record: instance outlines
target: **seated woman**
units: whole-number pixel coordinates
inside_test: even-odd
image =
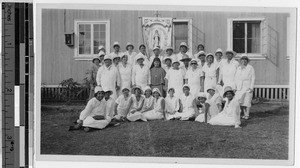
[[[241,121],[240,120],[240,111],[241,113],[240,105],[241,101],[245,95],[246,94],[244,94],[240,96],[235,96],[235,94],[231,87],[230,86],[226,86],[224,90],[224,94],[223,97],[227,96],[226,97],[226,101],[225,106],[222,112],[218,114],[209,121],[208,123],[212,125],[231,126],[235,126],[235,128],[240,128]]]
[[[153,110],[147,111],[149,112],[144,112],[143,114],[147,121],[148,120],[159,120],[164,118],[164,114],[165,104],[164,98],[163,98],[161,93],[159,89],[158,88],[154,88],[153,90],[154,102],[154,106]]]
[[[194,96],[190,93],[190,87],[186,84],[184,85],[183,86],[183,92],[184,94],[180,97],[180,101],[182,104],[182,112],[180,112],[176,113],[174,117],[177,119],[184,120],[189,120],[193,118],[194,119],[196,113],[196,109],[195,109],[193,104],[194,100]]]
[[[218,92],[217,94],[217,89],[213,86],[212,86],[207,89],[208,95],[207,100],[206,102],[210,105],[209,109],[209,113],[211,117],[211,118],[215,116],[221,112],[222,110],[222,98],[219,94]]]
[[[76,130],[80,129],[85,126],[84,131],[88,132],[91,128],[102,129],[104,128],[110,123],[111,119],[107,113],[106,112],[106,102],[104,99],[104,92],[100,86],[95,86],[95,91],[94,98],[90,99],[87,104],[85,108],[80,114],[78,121],[77,119],[77,124],[73,127],[72,125],[69,130]]]
[[[165,119],[168,120],[174,119],[176,117],[174,117],[176,113],[180,110],[180,103],[178,98],[174,96],[175,91],[174,88],[169,88],[167,97],[165,99]]]
[[[144,89],[144,93],[145,97],[144,103],[142,109],[142,113],[147,112],[151,110],[153,110],[154,106],[154,97],[152,95],[152,89],[148,86],[147,85]]]
[[[122,91],[122,95],[119,96],[116,100],[115,107],[115,111],[114,109],[115,114],[113,118],[114,119],[118,121],[125,121],[127,115],[130,107],[129,104],[129,103],[131,99],[130,90],[127,88],[123,88]]]
[[[111,98],[111,96],[113,92],[110,90],[104,90],[105,93],[104,98],[106,102],[106,114],[112,119],[114,115],[115,104],[115,100]]]
[[[206,103],[207,98],[205,93],[203,92],[199,92],[195,100],[194,101],[194,108],[197,109],[197,118],[196,116],[195,121],[202,122],[208,123],[207,122],[211,117],[208,111],[209,111],[209,105],[210,104]]]
[[[140,86],[136,86],[133,88],[134,94],[132,97],[129,102],[129,105],[130,109],[128,115],[127,113],[127,118],[128,120],[133,122],[134,121],[140,120],[147,121],[144,117],[143,119],[142,110],[142,109],[144,102],[145,98],[142,94],[142,90]]]

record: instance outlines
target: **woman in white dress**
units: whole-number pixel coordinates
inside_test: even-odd
[[[174,88],[175,92],[175,97],[179,97],[178,98],[182,95],[182,87],[184,83],[184,79],[185,75],[182,69],[180,68],[179,67],[180,64],[178,60],[177,59],[173,59],[175,60],[172,60],[172,68],[168,71],[165,78],[166,78],[166,82],[165,83],[168,89],[170,88]]]
[[[241,108],[244,113],[244,116],[241,118],[247,119],[250,117],[249,116],[251,105],[251,101],[253,96],[253,92],[255,79],[255,73],[254,69],[251,65],[247,64],[249,63],[249,58],[246,56],[242,56],[240,60],[241,64],[240,65],[237,69],[237,71],[235,75],[235,85],[236,95],[239,96],[244,93],[245,93],[245,97],[241,105]]]
[[[222,111],[222,98],[215,87],[211,87],[207,89],[208,97],[207,96],[207,101],[206,101],[209,105],[210,106],[209,111],[210,116],[211,114],[211,118],[212,118],[218,114]]]
[[[152,95],[152,89],[148,86],[147,85],[144,89],[145,98],[144,103],[142,109],[142,113],[147,112],[153,109],[154,107],[154,97]]]
[[[137,54],[137,53],[133,51],[134,48],[133,43],[132,45],[129,41],[126,45],[126,50],[127,50],[124,54],[128,56],[128,63],[132,65],[132,66],[136,64],[135,60],[134,59]]]
[[[129,103],[131,99],[131,96],[129,88],[123,88],[122,91],[122,95],[121,95],[116,99],[115,108],[115,114],[113,118],[114,119],[118,121],[125,121],[125,120],[130,108]]]
[[[121,81],[120,82],[121,88],[130,88],[133,86],[131,85],[132,79],[132,67],[128,62],[128,57],[127,55],[123,55],[121,58],[121,62],[118,66],[119,71],[120,73],[120,77]],[[121,89],[119,93],[118,95],[121,95]]]
[[[245,94],[238,96],[240,97],[236,96],[233,90],[230,86],[228,86],[224,88],[224,93],[223,97],[226,97],[226,102],[223,111],[218,114],[214,117],[210,119],[208,123],[212,125],[231,126],[235,126],[235,128],[240,128],[241,121],[240,120],[240,114],[241,110],[240,107],[241,101],[245,95]]]
[[[178,111],[179,113],[180,107],[180,102],[179,98],[175,97],[174,95],[175,91],[174,88],[169,88],[167,97],[165,99],[165,116],[166,120],[170,120],[175,118],[175,115]]]
[[[143,114],[147,121],[148,120],[159,120],[164,118],[164,115],[165,103],[164,99],[161,94],[160,90],[158,88],[154,88],[153,91],[154,102],[153,109],[147,112],[144,112]]]
[[[210,108],[208,103],[206,103],[207,97],[205,93],[203,92],[199,92],[196,97],[194,101],[194,108],[197,109],[196,112],[196,116],[195,121],[199,122],[203,122],[207,123],[207,122],[211,117],[211,115],[209,113],[209,108]]]
[[[218,64],[214,63],[214,57],[210,52],[206,57],[206,62],[202,68],[202,70],[204,74],[205,77],[204,82],[204,90],[207,91],[207,89],[211,87],[215,87],[217,83],[218,71],[217,71],[219,67]]]
[[[142,87],[143,88],[150,85],[151,83],[151,79],[149,66],[145,64],[144,63],[144,57],[140,55],[138,55],[136,56],[137,60],[137,64],[133,66],[132,71],[132,85],[138,85]]]
[[[184,120],[190,120],[190,119],[195,117],[196,111],[196,109],[194,107],[194,101],[195,97],[190,93],[190,88],[189,86],[185,84],[183,87],[183,90],[184,94],[182,94],[180,98],[180,102],[182,103],[182,112],[180,112],[176,113],[174,117],[177,119]]]
[[[145,98],[142,94],[142,90],[140,86],[136,86],[132,89],[134,90],[134,95],[132,95],[132,97],[129,103],[130,109],[127,115],[127,119],[132,122],[135,121],[140,120],[147,121],[144,117],[143,119],[142,110]]]
[[[108,116],[110,115],[106,113],[106,102],[104,98],[105,93],[104,92],[100,86],[96,86],[95,89],[95,93],[94,95],[95,97],[89,100],[85,108],[80,114],[79,118],[76,125],[69,128],[70,132],[72,130],[76,130],[80,129],[84,126],[84,131],[86,132],[90,131],[91,128],[102,129],[106,127],[111,121],[111,117]]]
[[[204,78],[203,73],[198,67],[198,64],[196,59],[192,59],[191,63],[190,61],[191,67],[191,68],[187,70],[185,77],[185,78],[187,82],[186,82],[190,87],[191,90],[190,91],[193,96],[195,96],[201,91],[203,91],[203,82]]]

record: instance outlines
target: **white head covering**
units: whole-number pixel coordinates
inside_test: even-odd
[[[190,86],[188,84],[184,84],[182,88],[187,87],[190,89]]]
[[[104,49],[106,48],[102,45],[101,44],[98,48],[98,50]]]
[[[190,62],[190,63],[194,62],[198,64],[198,61],[196,59],[192,59]]]
[[[117,41],[113,43],[113,47],[115,47],[117,45],[120,47],[119,41],[118,43]]]
[[[207,88],[207,92],[208,90],[212,90],[216,91],[216,90],[215,86],[210,86]]]
[[[95,93],[99,92],[100,90],[100,92],[103,91],[102,87],[98,86],[96,86],[94,90]]]
[[[109,55],[105,55],[104,57],[104,61],[108,59],[111,60],[112,60],[111,56]]]
[[[151,86],[145,86],[143,90],[145,92],[148,90],[152,91],[153,90],[149,87]]]
[[[197,55],[197,59],[200,55],[202,55],[206,56],[206,53],[205,52],[201,50],[202,51],[200,51],[195,55]]]
[[[223,56],[223,52],[221,48],[218,48],[215,53],[215,54],[218,53],[222,53]]]
[[[172,57],[172,65],[177,62],[177,63],[181,64],[180,63],[177,58],[178,57],[174,57],[173,59]]]
[[[142,53],[140,53],[136,55],[136,60],[143,59],[144,61],[144,57]]]
[[[188,48],[187,44],[185,42],[181,42],[179,46],[179,47],[184,46]]]
[[[125,50],[128,50],[128,46],[132,46],[133,50],[134,48],[133,44],[132,44],[129,42],[127,43],[125,48],[127,49]]]
[[[152,91],[154,94],[154,92],[158,92],[161,97],[162,95],[159,89],[158,88],[154,88]]]
[[[200,92],[197,94],[197,98],[201,97],[206,98],[207,98],[207,96],[204,92]]]
[[[122,93],[126,88],[129,92],[131,90],[127,87],[124,87],[120,90],[122,90]]]
[[[160,50],[160,47],[159,46],[155,46],[153,49],[153,51],[157,49]]]
[[[235,57],[236,53],[236,52],[229,48],[229,49],[226,50],[225,54],[230,53],[232,53]]]
[[[102,50],[97,54],[100,56],[105,55],[105,51],[104,53]]]
[[[170,59],[172,62],[172,58],[167,56],[166,55],[163,59],[163,61],[168,60],[166,59]]]
[[[166,48],[166,52],[168,50],[172,50],[173,52],[173,48],[171,46],[167,46]]]

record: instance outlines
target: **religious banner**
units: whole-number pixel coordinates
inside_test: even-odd
[[[145,45],[146,45],[149,51],[153,51],[152,50],[155,46],[159,46],[162,50],[165,50],[167,46],[171,46],[172,36],[171,38],[172,32],[172,18],[149,17],[148,17],[143,17],[142,20],[143,36]]]

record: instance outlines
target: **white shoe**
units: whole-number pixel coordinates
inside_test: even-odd
[[[238,125],[235,125],[235,128],[242,128]]]

